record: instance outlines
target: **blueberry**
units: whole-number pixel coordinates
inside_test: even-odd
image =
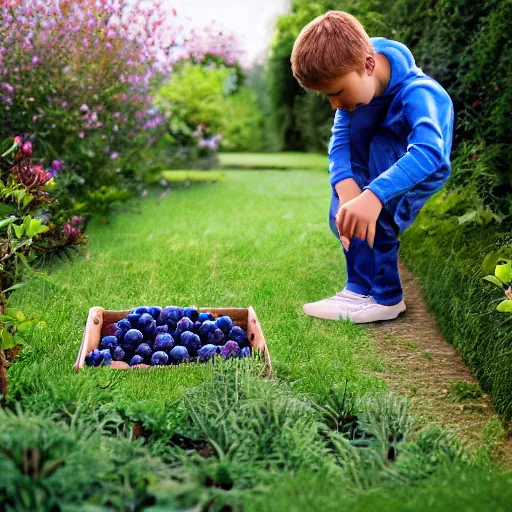
[[[161,351],[157,351],[152,355],[151,360],[151,364],[155,366],[160,365],[166,365],[168,362],[169,357],[165,352]]]
[[[218,328],[216,328],[212,331],[210,331],[207,335],[207,340],[209,344],[219,345],[223,345],[225,341],[225,336],[223,332]]]
[[[132,366],[143,363],[143,359],[142,356],[138,355],[134,355],[131,359],[129,363],[130,366]]]
[[[114,347],[113,360],[117,361],[121,361],[125,358],[126,354],[124,350],[119,346]]]
[[[153,319],[151,315],[147,313],[143,313],[139,318],[138,322],[137,323],[137,329],[143,332],[144,330],[147,326]]]
[[[196,334],[192,332],[188,331],[184,331],[181,336],[181,345],[185,347],[188,351],[190,355],[195,355],[198,351],[201,346],[201,342],[200,337]]]
[[[162,308],[158,306],[153,306],[149,308],[149,314],[156,320],[160,314],[162,310]]]
[[[233,340],[240,344],[244,343],[247,339],[247,335],[246,333],[242,328],[238,326],[234,326],[230,331],[228,337],[229,340]]]
[[[237,343],[236,341],[230,340],[231,341],[227,341],[225,345],[220,348],[220,354],[223,358],[234,357],[238,357],[240,353],[240,348]]]
[[[127,318],[126,318],[119,320],[117,323],[117,327],[125,332],[132,328],[131,323]]]
[[[174,339],[176,344],[179,344],[181,340],[181,335],[183,331],[181,329],[177,329],[177,327],[173,332],[172,330],[172,335]]]
[[[125,347],[134,349],[137,346],[143,341],[143,333],[136,329],[131,329],[125,333],[123,344],[123,348]]]
[[[217,317],[216,323],[217,327],[226,335],[229,333],[233,326],[233,322],[229,316],[222,316],[218,318]]]
[[[170,357],[172,362],[176,364],[178,364],[189,359],[189,354],[186,348],[182,346],[175,346],[170,352]]]
[[[99,349],[95,349],[90,353],[92,362],[94,366],[99,366],[102,357]]]
[[[156,330],[157,328],[156,321],[152,319],[147,325],[144,330],[143,333],[145,339],[148,340],[153,340],[155,335]]]
[[[139,319],[140,317],[141,316],[134,313],[130,313],[126,318],[130,323],[131,327],[132,328],[136,327]]]
[[[161,325],[156,327],[155,330],[155,336],[159,335],[157,334],[168,333],[169,327],[165,324],[166,325]]]
[[[196,321],[194,324],[193,331],[194,332],[197,334],[199,334],[199,330],[202,324],[200,321]]]
[[[116,346],[118,341],[116,336],[108,335],[109,336],[104,336],[101,342],[100,347],[102,349],[108,349],[112,347]]]
[[[115,334],[114,334],[118,342],[122,342],[124,338],[125,331],[121,329],[118,328],[115,332]]]
[[[150,346],[146,343],[141,343],[136,350],[136,354],[140,355],[148,360],[151,356],[153,352]]]
[[[183,308],[179,308],[175,306],[167,306],[163,308],[158,318],[164,321],[161,323],[167,323],[170,321],[177,323],[184,315]]]
[[[209,332],[213,332],[216,328],[217,327],[215,322],[210,320],[205,320],[202,324],[199,329],[199,335],[206,338]]]
[[[183,317],[183,318],[179,320],[177,324],[177,328],[183,331],[190,331],[192,330],[194,326],[194,322],[190,319],[187,317]]]
[[[199,359],[202,363],[212,358],[218,353],[217,348],[217,346],[212,344],[207,344],[200,348],[197,353],[198,353]]]
[[[145,314],[149,314],[150,312],[150,307],[146,306],[141,306],[136,308],[132,311],[132,312],[139,315]]]
[[[245,347],[240,350],[240,357],[249,357],[251,354],[251,350],[249,346]]]
[[[110,365],[111,361],[112,361],[112,357],[111,353],[109,349],[105,349],[100,351],[103,363],[106,365]]]
[[[198,319],[199,314],[197,308],[191,307],[187,307],[189,308],[184,308],[184,313],[186,317],[187,317],[194,322],[196,322]]]
[[[174,345],[174,338],[169,334],[167,333],[157,334],[153,346],[153,350],[158,351],[171,350]]]
[[[210,313],[203,312],[198,314],[198,320],[202,323],[209,320],[210,321],[215,321],[215,317]]]

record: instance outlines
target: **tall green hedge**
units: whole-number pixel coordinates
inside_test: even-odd
[[[291,74],[290,56],[293,44],[302,27],[315,17],[331,9],[349,12],[361,22],[370,36],[382,36],[402,42],[411,50],[419,67],[446,88],[453,100],[456,114],[454,139],[452,150],[452,174],[446,187],[471,187],[482,204],[497,213],[505,216],[512,214],[512,146],[508,143],[512,132],[512,81],[509,76],[512,65],[512,25],[510,21],[510,0],[489,0],[485,2],[473,2],[469,0],[407,0],[385,1],[363,0],[357,3],[323,0],[312,4],[301,0],[294,0],[290,13],[279,18],[268,64],[268,88],[271,100],[274,125],[280,135],[281,149],[288,150],[326,151],[333,114],[326,99],[312,93],[305,94]]]

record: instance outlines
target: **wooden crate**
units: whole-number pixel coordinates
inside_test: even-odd
[[[234,325],[241,327],[246,331],[253,350],[262,351],[266,365],[267,372],[269,377],[273,377],[270,355],[262,330],[255,311],[251,305],[247,308],[197,308],[199,313],[204,312],[210,313],[216,318],[223,316],[229,316],[232,320]],[[82,340],[74,366],[75,372],[84,367],[86,354],[99,347],[102,337],[102,329],[104,324],[107,325],[116,322],[129,314],[131,310],[117,311],[111,310],[107,310],[98,306],[90,308]],[[161,366],[156,367],[145,364],[141,364],[130,367],[129,364],[123,361],[112,361],[109,367],[115,369],[152,368],[166,368]]]

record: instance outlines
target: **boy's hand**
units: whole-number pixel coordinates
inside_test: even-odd
[[[377,218],[378,218],[383,206],[377,196],[371,190],[366,189],[358,196],[341,206],[335,218],[335,222],[341,237],[348,239],[348,246],[350,242],[353,235],[362,240],[367,240],[370,247],[373,248]]]
[[[348,178],[336,184],[335,187],[339,200],[339,209],[346,203],[355,198],[359,196],[363,192],[359,186],[353,178]],[[350,244],[349,238],[348,240],[345,236],[340,235],[340,239],[343,246],[347,252]]]

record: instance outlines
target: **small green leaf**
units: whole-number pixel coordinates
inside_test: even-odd
[[[16,209],[12,206],[4,203],[0,203],[0,217],[7,217],[12,214],[16,213]]]
[[[501,312],[505,312],[512,313],[512,300],[505,299],[496,307],[497,311]]]
[[[18,283],[14,285],[4,290],[3,289],[3,293],[5,293],[9,291],[12,291],[21,287],[25,285],[27,283]]]
[[[43,233],[49,230],[49,227],[42,224],[40,220],[36,218],[32,219],[31,219],[27,233],[28,237],[33,238],[36,234]]]
[[[23,220],[24,220],[23,224],[25,228],[25,232],[28,232],[30,226],[30,222],[32,218],[30,215],[26,215]]]
[[[23,200],[23,207],[29,206],[27,205],[31,203],[34,198],[34,196],[29,194],[26,194]]]
[[[25,228],[24,224],[20,224],[22,225],[13,225],[14,230],[17,238],[20,239],[21,239],[25,230]]]
[[[497,265],[495,271],[495,276],[505,284],[509,284],[512,280],[512,264],[510,263],[505,263],[507,264]]]
[[[484,274],[494,274],[495,267],[499,260],[506,260],[506,258],[503,258],[499,252],[489,252],[484,258],[482,265],[482,270]]]
[[[11,348],[15,346],[13,336],[5,329],[0,329],[0,345],[3,350],[5,350]]]
[[[5,312],[6,315],[13,319],[16,319],[17,316],[20,311],[14,308],[7,308]]]
[[[35,327],[35,325],[37,321],[33,320],[29,320],[31,321],[22,322],[18,325],[17,326],[17,330],[21,333],[27,331],[33,327]]]
[[[482,278],[484,280],[486,280],[496,285],[500,288],[503,289],[503,284],[497,277],[490,275]]]
[[[1,229],[11,224],[17,220],[19,219],[16,217],[11,217],[13,218],[2,219],[0,222],[0,229]]]

